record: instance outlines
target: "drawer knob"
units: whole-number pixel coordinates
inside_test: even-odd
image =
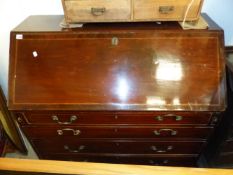
[[[173,136],[177,135],[177,131],[172,129],[162,129],[158,130],[154,130],[154,134],[158,136],[161,135],[162,132],[170,132],[170,135]]]
[[[165,153],[173,149],[173,146],[169,145],[171,146],[167,146],[167,148],[163,149],[159,149],[155,146],[153,146],[155,145],[151,146],[151,150],[152,150],[158,153]]]
[[[104,14],[106,12],[106,8],[102,7],[104,8],[91,8],[91,11],[92,15],[96,16],[100,16]]]
[[[64,145],[64,149],[68,151],[69,152],[74,153],[78,153],[86,148],[85,147],[84,145],[81,145],[76,149],[75,150],[71,149],[70,148],[68,145]]]
[[[67,125],[71,124],[75,121],[76,121],[78,117],[75,115],[70,116],[69,121],[67,122],[61,122],[58,117],[59,116],[54,115],[51,117],[53,121],[57,122],[59,124],[63,125]]]
[[[160,115],[155,117],[156,120],[159,121],[163,121],[165,117],[166,118],[174,118],[176,122],[177,121],[180,121],[184,118],[182,116],[171,114],[167,114],[165,115]]]
[[[164,14],[168,14],[174,12],[174,8],[175,10],[174,6],[160,6],[159,9],[159,13]]]
[[[76,130],[68,128],[64,128],[66,129],[57,130],[58,135],[63,135],[64,133],[64,131],[72,131],[74,136],[80,135],[81,133],[81,131],[80,130]]]

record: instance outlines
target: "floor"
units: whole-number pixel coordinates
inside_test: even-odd
[[[6,152],[5,157],[12,158],[27,159],[38,159],[38,157],[32,147],[24,135],[23,137],[25,142],[26,148],[27,146],[28,153],[27,155],[23,154],[16,150],[13,152],[7,153]]]

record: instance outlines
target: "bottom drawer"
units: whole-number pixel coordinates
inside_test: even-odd
[[[153,139],[147,140],[113,140],[111,139],[107,140],[101,139],[103,140],[91,139],[93,140],[85,139],[68,139],[52,138],[50,139],[32,139],[31,142],[35,149],[40,153],[48,154],[67,153],[83,154],[84,153],[90,154],[91,153],[100,153],[105,154],[109,153],[128,154],[198,154],[205,143],[206,142],[200,141],[165,141],[151,140]]]
[[[41,156],[42,159],[53,160],[77,161],[86,162],[94,162],[107,163],[128,164],[139,164],[146,165],[167,166],[183,166],[194,167],[196,166],[197,158],[194,154],[194,156],[190,155],[186,156],[182,156],[178,155],[172,156],[166,157],[168,156],[148,156],[128,155],[84,155],[64,154],[49,154],[45,155]]]
[[[227,141],[226,141],[223,146],[221,151],[224,152],[233,152],[233,140],[232,139]]]
[[[219,155],[219,156],[214,162],[215,165],[218,166],[229,167],[227,166],[232,167],[233,165],[233,153],[227,153],[223,154]]]

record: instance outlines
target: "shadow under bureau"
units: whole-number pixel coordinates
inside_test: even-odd
[[[225,100],[225,77],[223,41],[223,31],[208,18],[208,16],[204,15],[209,24],[209,30],[189,30],[185,31],[175,22],[165,22],[161,24],[151,23],[133,23],[85,24],[82,28],[68,29],[59,28],[59,24],[64,16],[30,16],[11,32],[9,87],[9,107],[14,113],[19,125],[41,159],[70,160],[81,161],[143,164],[186,166],[195,166],[200,155],[226,107]]]

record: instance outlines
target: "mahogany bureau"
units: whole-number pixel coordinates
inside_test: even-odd
[[[190,30],[184,31],[176,22],[152,23],[133,23],[85,24],[82,28],[68,29],[59,28],[59,24],[64,16],[31,16],[11,32],[9,86],[9,109],[13,111],[21,128],[41,159],[47,159],[100,162],[186,166],[195,166],[198,159],[221,116],[226,107],[225,100],[225,77],[223,41],[223,31],[205,15],[209,23],[209,30]]]

